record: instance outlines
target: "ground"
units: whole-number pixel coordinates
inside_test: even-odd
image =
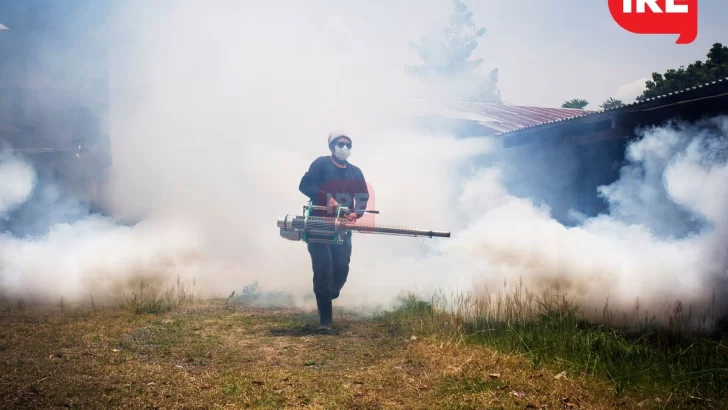
[[[141,314],[122,308],[88,309],[13,309],[3,312],[0,330],[0,399],[4,408],[296,408],[327,409],[473,409],[576,408],[591,409],[626,408],[664,408],[666,398],[617,398],[604,383],[584,377],[535,368],[525,358],[498,353],[482,346],[473,346],[441,338],[414,335],[384,320],[338,313],[334,335],[315,334],[316,312],[229,306],[224,300],[203,302],[161,313]]]

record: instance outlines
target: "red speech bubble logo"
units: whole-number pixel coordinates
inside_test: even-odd
[[[679,34],[676,44],[690,44],[697,38],[698,30],[698,0],[608,0],[610,13],[617,24],[627,31],[637,34]]]

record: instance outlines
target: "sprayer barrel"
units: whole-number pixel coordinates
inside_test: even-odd
[[[282,230],[302,232],[320,235],[334,235],[343,231],[352,231],[362,233],[422,237],[433,237],[450,238],[450,232],[415,229],[411,228],[389,225],[378,225],[358,222],[349,224],[342,219],[326,217],[316,217],[289,216],[278,219],[277,224]]]
[[[450,232],[435,231],[391,226],[373,226],[369,227],[365,226],[357,226],[356,225],[348,227],[348,229],[362,233],[388,234],[389,235],[414,236],[441,237],[446,238],[450,238]]]

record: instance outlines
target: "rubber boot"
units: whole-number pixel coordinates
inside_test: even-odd
[[[333,313],[332,302],[330,298],[324,298],[317,296],[317,304],[319,313],[320,321],[319,331],[327,332],[331,331],[332,324],[333,320]]]

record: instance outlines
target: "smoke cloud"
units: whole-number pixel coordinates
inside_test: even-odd
[[[191,2],[164,13],[164,21],[135,29],[127,47],[118,49],[113,61],[114,136],[113,140],[114,166],[110,204],[113,214],[131,220],[169,215],[194,225],[206,237],[205,255],[229,267],[224,275],[209,279],[215,291],[224,294],[257,280],[263,289],[274,289],[301,295],[313,292],[310,261],[305,245],[281,239],[274,221],[288,213],[298,215],[307,199],[298,191],[298,183],[314,158],[329,154],[325,141],[330,130],[343,128],[352,135],[354,146],[351,162],[361,167],[373,189],[380,222],[445,229],[452,225],[446,198],[456,198],[456,187],[444,182],[457,176],[459,161],[489,148],[484,141],[455,142],[453,138],[418,135],[403,125],[398,116],[411,109],[406,100],[422,85],[404,72],[404,58],[393,58],[392,48],[380,39],[369,38],[375,24],[318,4],[292,5],[285,10],[270,6],[249,7],[231,1],[214,10]],[[353,303],[383,302],[402,291],[402,283],[412,284],[414,276],[409,271],[393,281],[387,264],[398,263],[399,255],[420,252],[416,240],[357,237],[354,244],[354,262],[344,298]],[[138,11],[130,7],[117,23],[122,27],[137,19]],[[394,48],[404,50],[408,42]]]
[[[144,222],[132,227],[122,226],[109,217],[89,213],[84,217],[66,222],[51,223],[42,235],[19,235],[8,230],[0,236],[0,291],[4,297],[31,299],[35,302],[56,302],[61,298],[70,302],[88,301],[92,298],[99,303],[114,301],[139,289],[140,282],[144,281],[151,286],[169,286],[177,279],[187,282],[193,281],[198,269],[199,247],[193,232],[184,230],[180,223],[169,224],[164,221]],[[8,150],[0,158],[0,195],[2,202],[0,209],[4,226],[11,219],[18,225],[28,217],[31,225],[41,218],[36,207],[57,212],[82,209],[83,205],[74,201],[47,202],[47,197],[41,196],[34,199],[33,194],[40,185],[31,164]],[[10,214],[14,209],[31,205],[24,213]],[[46,190],[58,189],[52,185],[46,185]]]
[[[5,155],[0,163],[0,215],[28,201],[60,216],[73,207],[72,217],[58,216],[43,233],[30,236],[7,233],[0,237],[1,280],[5,292],[55,298],[114,297],[144,278],[157,284],[194,279],[207,295],[224,296],[257,280],[263,289],[293,293],[301,304],[312,292],[312,275],[306,245],[281,239],[274,221],[285,214],[298,214],[307,199],[297,189],[301,177],[315,157],[328,154],[325,139],[331,130],[345,128],[353,137],[352,163],[360,167],[374,191],[378,222],[453,232],[453,238],[439,240],[363,235],[355,236],[350,277],[337,304],[356,306],[382,304],[407,291],[431,292],[439,289],[484,290],[521,279],[536,291],[558,281],[564,290],[579,297],[588,309],[601,309],[608,297],[612,307],[630,310],[638,297],[644,310],[658,311],[676,299],[704,308],[726,277],[728,232],[728,169],[725,158],[728,123],[724,117],[702,125],[684,125],[645,130],[631,147],[619,181],[599,189],[610,205],[609,212],[566,228],[532,198],[514,196],[504,181],[504,168],[481,165],[482,156],[497,155],[490,140],[424,134],[406,125],[399,117],[412,109],[408,99],[428,86],[406,75],[408,37],[386,38],[376,32],[380,20],[360,10],[320,2],[292,3],[283,8],[266,3],[217,2],[214,8],[192,1],[173,4],[127,2],[114,8],[104,40],[110,45],[110,127],[113,168],[104,199],[107,215],[79,212],[82,202],[31,199],[40,186],[27,162]],[[399,22],[409,30],[421,23]],[[433,23],[425,12],[420,20]]]
[[[496,289],[505,280],[511,283],[521,281],[535,291],[559,283],[561,292],[576,296],[586,309],[600,318],[605,304],[619,312],[632,312],[637,302],[643,315],[655,314],[657,320],[666,320],[665,314],[679,302],[692,310],[697,320],[711,308],[724,309],[720,300],[726,289],[728,274],[728,162],[728,117],[721,117],[695,124],[675,124],[639,131],[637,140],[627,147],[626,162],[617,181],[598,190],[609,203],[608,212],[582,221],[577,227],[566,227],[551,217],[549,209],[535,205],[531,200],[512,196],[503,187],[499,168],[482,169],[469,180],[460,199],[479,212],[448,248],[457,249],[457,256],[481,259],[487,267],[483,272],[473,271],[475,289]]]
[[[0,155],[0,216],[6,219],[6,213],[24,202],[32,192],[35,175],[33,170],[28,164],[17,158],[13,157],[12,153],[5,151]]]

